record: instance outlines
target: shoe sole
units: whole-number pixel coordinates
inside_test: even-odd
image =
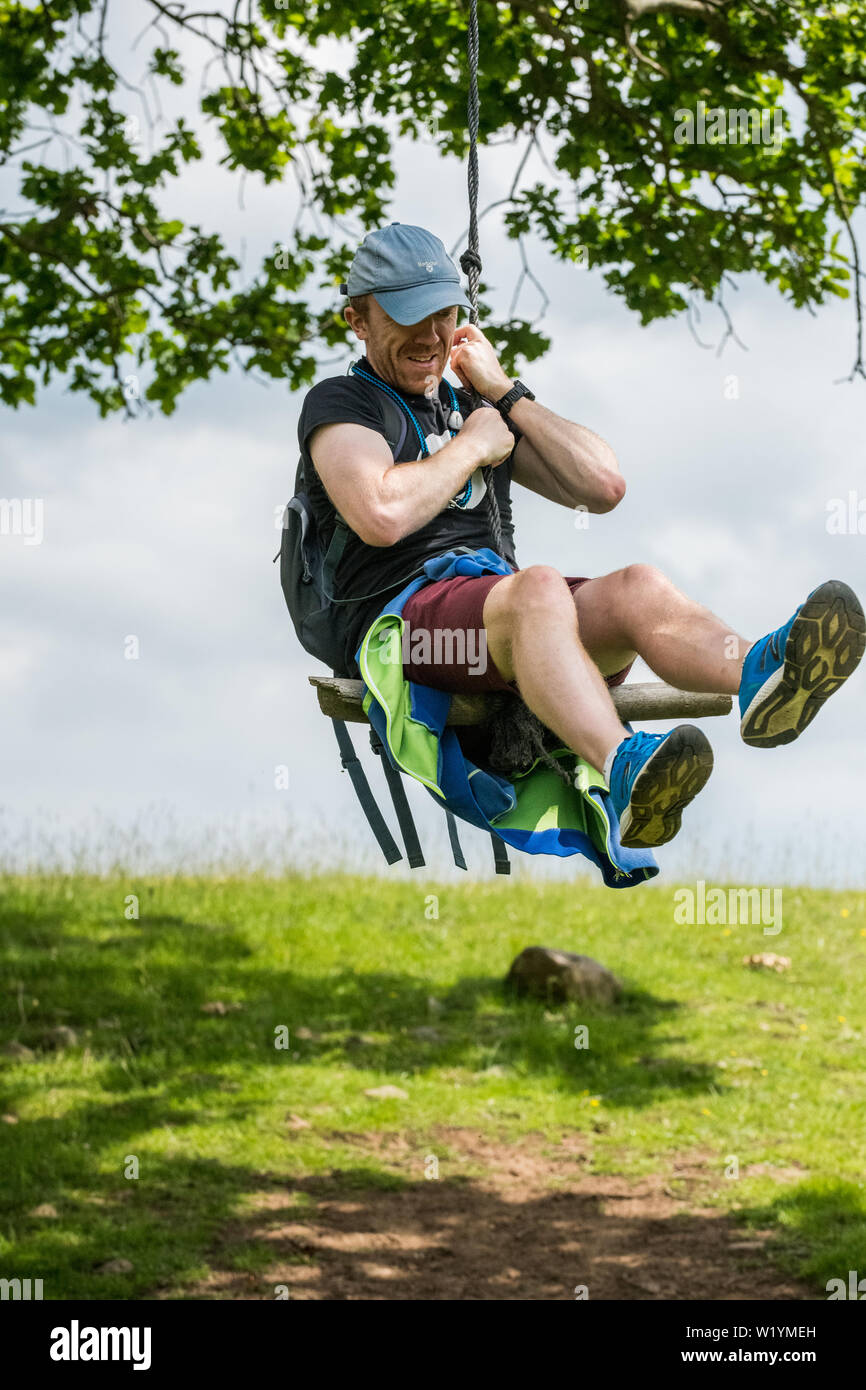
[[[792,625],[786,644],[784,664],[756,693],[741,720],[740,731],[744,742],[749,746],[767,748],[793,742],[812,721],[826,700],[839,689],[858,666],[866,647],[866,616],[856,594],[844,582],[833,580],[822,584],[806,602]]]
[[[627,848],[651,848],[667,843],[680,830],[682,811],[704,787],[713,769],[713,753],[709,742],[700,729],[690,725],[682,725],[677,727],[652,755],[636,777],[627,806],[620,821],[620,843]]]

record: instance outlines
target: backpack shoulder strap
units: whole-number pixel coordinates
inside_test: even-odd
[[[463,870],[467,870],[467,866],[460,842],[455,817],[449,809],[445,811],[448,834],[455,866]]]
[[[510,874],[511,868],[506,846],[504,841],[495,833],[491,831],[491,838],[494,857],[495,871],[498,874]]]
[[[339,747],[343,769],[348,772],[359,802],[372,831],[388,863],[393,864],[401,859],[402,855],[382,815],[371,789],[362,765],[358,758],[344,720],[331,719]]]
[[[392,762],[388,750],[382,742],[375,729],[370,727],[370,743],[374,753],[380,757],[381,762],[404,843],[407,859],[411,868],[423,867],[425,863],[411,809],[408,800],[400,771]]]
[[[325,594],[330,596],[334,594],[335,575],[349,536],[349,528],[340,514],[335,511],[335,518],[334,527],[323,562],[322,573],[322,582]]]
[[[393,456],[396,461],[405,441],[408,429],[408,416],[391,397],[383,393],[381,398],[385,413],[387,428],[388,432],[386,436]],[[395,442],[391,443],[392,435]]]

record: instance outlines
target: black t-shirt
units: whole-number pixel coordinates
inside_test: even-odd
[[[347,631],[346,670],[354,669],[354,654],[363,635],[384,605],[421,572],[424,562],[457,546],[492,547],[485,479],[478,468],[465,487],[435,518],[389,547],[368,546],[350,531],[336,575],[335,598],[354,600],[342,608]],[[392,449],[396,444],[394,416],[402,407],[389,411],[381,388],[353,374],[326,379],[313,386],[303,401],[298,430],[306,489],[323,542],[328,543],[334,527],[335,509],[314,467],[307,443],[318,426],[331,423],[356,423],[382,434]],[[448,387],[440,381],[438,398],[399,393],[419,424],[430,456],[451,440],[447,422],[451,408]],[[510,491],[514,452],[492,473],[502,522],[504,558],[516,569]],[[396,464],[422,458],[419,436],[407,416],[406,436],[395,460]],[[455,392],[464,419],[471,411],[469,393],[458,387]],[[364,357],[358,365],[371,376],[381,379]],[[508,420],[517,447],[521,432]]]

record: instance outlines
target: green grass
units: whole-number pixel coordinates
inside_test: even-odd
[[[716,1176],[700,1200],[735,1212],[744,1225],[773,1230],[772,1258],[822,1293],[827,1279],[866,1269],[866,1062],[866,895],[785,889],[782,934],[764,937],[760,926],[680,926],[674,922],[672,886],[614,893],[588,885],[468,884],[459,887],[334,877],[125,880],[32,877],[3,879],[0,912],[2,1042],[17,1041],[36,1052],[31,1061],[2,1057],[1,1110],[19,1121],[0,1124],[0,1277],[44,1277],[46,1297],[131,1298],[160,1288],[177,1294],[207,1271],[209,1254],[265,1186],[338,1170],[347,1187],[400,1184],[384,1157],[352,1147],[351,1132],[397,1129],[417,1142],[419,1179],[438,1126],[468,1126],[506,1138],[534,1130],[552,1139],[579,1131],[590,1146],[590,1171],[672,1174],[674,1156],[700,1155]],[[608,1011],[513,1002],[500,986],[512,957],[529,944],[554,945],[590,954],[614,969],[627,986],[622,1004]],[[245,1241],[230,1248],[231,1267],[256,1272],[269,1262],[267,1244]],[[746,969],[741,957],[756,950],[782,953],[794,962],[785,974]],[[363,1090],[388,1083],[408,1091],[408,1100],[369,1100]],[[51,1050],[46,1035],[60,1024],[76,1030],[75,1046]],[[133,1262],[132,1274],[105,1275],[95,1267],[117,1256]],[[216,1017],[200,1007],[215,1000],[242,1006]],[[589,1048],[573,1046],[578,1022],[589,1028]],[[310,1128],[287,1131],[290,1112],[309,1120]],[[130,893],[141,902],[138,920],[124,916]],[[289,1029],[290,1049],[274,1047],[279,1027]],[[30,1215],[39,1204],[52,1204],[56,1218]],[[724,1176],[732,1154],[740,1166],[737,1180]],[[439,1039],[413,1035],[418,1026],[436,1028]]]

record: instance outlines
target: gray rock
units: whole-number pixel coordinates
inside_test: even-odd
[[[119,1257],[107,1261],[95,1267],[95,1272],[99,1274],[124,1274],[134,1272],[134,1266],[127,1258]]]
[[[409,1032],[412,1037],[419,1041],[431,1043],[438,1043],[442,1041],[442,1034],[437,1028],[430,1026],[418,1026],[410,1029]]]
[[[35,1057],[33,1050],[16,1041],[10,1041],[1,1049],[4,1055],[24,1061],[32,1061]]]
[[[47,1045],[57,1049],[71,1048],[77,1046],[78,1040],[76,1032],[71,1028],[65,1025],[59,1025],[47,1031],[44,1040]]]
[[[619,998],[623,987],[610,971],[589,957],[562,950],[533,946],[525,949],[514,960],[505,981],[506,987],[519,996],[529,996],[540,999],[547,1003],[570,1001],[612,1004]]]

